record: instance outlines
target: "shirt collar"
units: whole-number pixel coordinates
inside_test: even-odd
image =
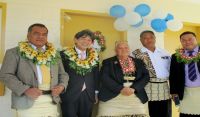
[[[81,52],[86,53],[86,51],[82,51],[75,46],[75,49],[78,54],[79,54],[83,53]]]
[[[192,50],[196,53],[198,53],[199,49],[199,47],[197,46]],[[188,53],[189,51],[190,50],[185,50],[185,53]]]
[[[31,47],[35,50],[37,50],[37,47],[31,43],[30,42]],[[45,45],[41,48],[44,50],[46,50],[46,46]]]
[[[142,47],[141,51],[144,52],[149,52],[147,53],[151,52],[150,53],[160,52],[162,50],[158,48],[157,49],[156,47],[154,52],[153,52],[146,48],[147,47]]]

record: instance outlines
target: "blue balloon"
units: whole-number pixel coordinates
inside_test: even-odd
[[[157,32],[164,32],[167,28],[166,21],[162,19],[153,19],[151,22],[151,27]]]
[[[151,9],[147,4],[141,4],[137,6],[136,6],[134,10],[136,12],[142,16],[146,16],[150,13]]]
[[[110,16],[117,17],[115,18],[123,17],[126,13],[126,9],[121,5],[115,5],[111,7],[110,10]]]
[[[165,21],[173,20],[174,18],[174,16],[172,14],[168,13],[165,19]]]
[[[136,28],[141,26],[143,23],[143,18],[140,22],[134,25],[131,25],[131,26]]]

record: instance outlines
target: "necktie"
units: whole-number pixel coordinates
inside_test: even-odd
[[[37,48],[38,53],[39,52],[42,52],[43,54],[44,50],[45,49],[40,48]]]
[[[85,58],[85,53],[83,52],[80,53],[81,57],[80,55],[81,60],[84,60]]]
[[[81,54],[80,59],[83,60],[85,59],[85,54],[86,53],[82,52],[81,51],[80,56]],[[82,92],[83,91],[87,88],[86,87],[85,81],[82,88]]]
[[[40,67],[42,74],[42,84],[50,84],[50,71],[49,67],[48,67],[45,65],[41,65]]]
[[[40,67],[42,75],[42,84],[50,84],[50,68],[45,65],[42,64]],[[41,48],[37,48],[38,52],[42,52],[43,54],[44,50]]]
[[[195,62],[192,62],[188,64],[188,75],[189,79],[193,82],[197,79],[196,69],[195,66]],[[190,51],[188,52],[190,57],[193,55],[191,54],[195,51]]]

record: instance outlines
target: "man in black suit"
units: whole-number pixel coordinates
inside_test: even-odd
[[[74,38],[75,46],[72,48],[66,48],[60,53],[62,58],[63,63],[65,70],[69,75],[69,79],[68,86],[65,93],[61,95],[62,102],[61,105],[62,113],[63,117],[91,117],[92,109],[93,104],[98,101],[97,97],[98,91],[99,70],[98,65],[98,55],[94,49],[90,48],[90,47],[94,39],[94,37],[93,33],[89,30],[82,30],[76,34]]]
[[[178,49],[175,54],[172,55],[171,65],[170,70],[170,78],[169,76],[170,82],[170,92],[172,95],[173,99],[177,102],[178,96],[181,101],[180,102],[180,117],[200,117],[200,100],[199,102],[200,96],[200,73],[199,75],[200,68],[200,64],[199,60],[200,52],[199,54],[200,49],[197,43],[197,41],[195,33],[187,31],[188,32],[183,32],[180,36],[180,41],[182,45],[183,49]]]

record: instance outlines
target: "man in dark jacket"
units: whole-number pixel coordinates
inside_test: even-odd
[[[76,34],[74,39],[75,45],[74,47],[70,48],[66,48],[62,51],[61,52],[62,61],[64,66],[65,71],[69,74],[69,79],[68,86],[65,93],[61,95],[61,99],[62,101],[61,106],[63,117],[91,117],[92,109],[93,104],[97,101],[99,73],[98,62],[98,55],[96,51],[90,47],[92,43],[94,38],[93,34],[94,33],[89,30],[82,30]]]
[[[177,49],[175,54],[172,55],[171,65],[170,70],[170,78],[169,76],[170,82],[170,92],[174,100],[175,98],[177,102],[178,96],[181,101],[180,104],[180,117],[195,117],[200,116],[200,100],[199,102],[200,96],[200,73],[199,75],[200,67],[199,57],[200,55],[199,50],[199,46],[198,46],[196,37],[195,33],[187,31],[188,32],[183,32],[180,36],[180,41],[182,45],[183,49]]]

